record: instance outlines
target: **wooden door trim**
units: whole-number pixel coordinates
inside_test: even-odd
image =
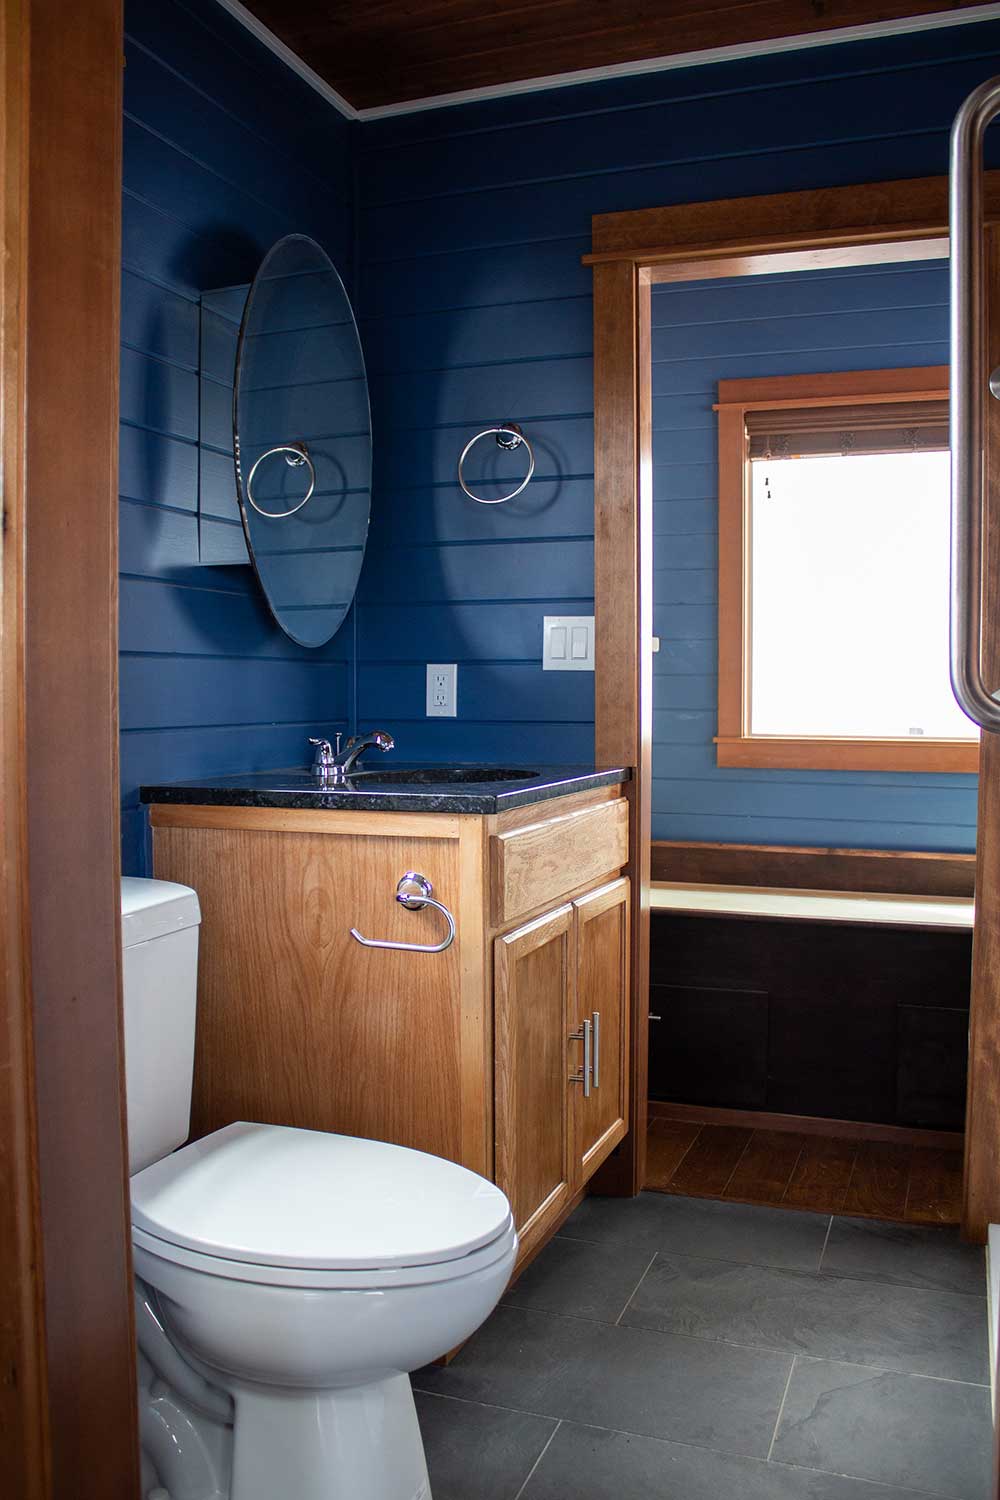
[[[631,983],[632,1087],[629,1135],[593,1181],[598,1192],[633,1194],[645,1181],[645,1107],[648,1071],[648,976],[652,670],[652,594],[650,286],[662,266],[684,262],[686,276],[711,275],[714,263],[737,256],[754,258],[753,271],[767,270],[765,256],[809,255],[798,267],[856,263],[869,264],[918,254],[917,246],[936,257],[948,232],[948,180],[943,176],[685,204],[596,216],[592,220],[594,319],[595,544],[595,753],[598,763],[622,763],[632,767],[630,874],[633,892],[632,979]],[[972,1046],[969,1081],[989,1075],[1000,1130],[1000,1052]],[[1000,172],[985,172],[986,222],[1000,223]],[[967,1131],[967,1150],[977,1151],[978,1131]],[[995,1215],[1000,1217],[1000,1173],[997,1169]],[[997,897],[1000,908],[1000,856],[998,852]],[[996,925],[1000,963],[1000,909]]]
[[[598,765],[622,764],[632,768],[627,793],[630,813],[628,874],[632,892],[630,975],[630,1103],[628,1135],[592,1179],[595,1191],[631,1197],[645,1184],[646,1137],[644,1103],[648,1088],[649,897],[652,718],[652,442],[651,383],[642,373],[650,367],[650,289],[635,264],[621,260],[594,268],[595,506],[595,758]]]
[[[139,1480],[120,988],[117,721],[117,459],[120,261],[122,16],[118,0],[67,8],[25,0],[3,0],[4,239],[3,360],[4,493],[2,702],[4,757],[4,1052],[18,1073],[0,1067],[1,1157],[12,1178],[14,1218],[4,1220],[0,1238],[15,1251],[0,1285],[0,1335],[5,1343],[0,1416],[16,1492],[45,1500],[70,1493],[82,1500],[139,1494]]]
[[[813,269],[827,264],[843,250],[857,246],[862,263],[871,264],[876,257],[888,262],[913,256],[907,247],[914,241],[938,241],[924,247],[930,257],[939,257],[948,234],[948,178],[937,176],[784,193],[748,196],[597,215],[592,217],[592,254],[584,259],[591,264],[621,260],[646,268],[685,260],[688,279],[712,274],[711,265],[703,272],[699,263],[726,257],[827,251],[812,262]],[[1000,222],[1000,171],[984,172],[984,213],[986,223]],[[835,265],[860,263],[841,259]],[[810,268],[800,262],[795,269]]]
[[[41,1256],[43,1239],[39,1197],[27,893],[21,876],[27,865],[26,807],[23,792],[27,760],[23,668],[25,585],[23,562],[25,534],[24,439],[28,184],[27,156],[29,27],[26,5],[17,0],[5,0],[0,15],[0,182],[2,188],[4,253],[0,258],[0,432],[2,612],[0,666],[0,731],[2,735],[0,822],[3,838],[2,967],[0,1051],[0,1262],[6,1269],[0,1285],[0,1426],[12,1492],[26,1500],[41,1500],[52,1493]]]

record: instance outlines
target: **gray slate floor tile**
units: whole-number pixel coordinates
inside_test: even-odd
[[[985,1297],[986,1293],[984,1249],[962,1242],[958,1229],[914,1226],[868,1220],[835,1217],[821,1264],[822,1273],[883,1282],[927,1287]]]
[[[877,1371],[852,1364],[796,1359],[772,1454],[773,1460],[910,1487],[959,1500],[988,1500],[992,1432],[989,1390],[983,1387]]]
[[[417,1392],[414,1397],[423,1438],[434,1500],[469,1500],[474,1493],[478,1500],[513,1500],[557,1425],[553,1419],[462,1402]]]
[[[522,1275],[504,1299],[504,1304],[615,1323],[651,1262],[651,1252],[620,1246],[607,1246],[557,1237],[543,1250]]]
[[[726,1203],[649,1192],[634,1199],[587,1197],[566,1223],[561,1234],[583,1240],[736,1261],[817,1271],[830,1223],[829,1215]]]
[[[789,1356],[506,1307],[497,1310],[448,1368],[432,1366],[413,1375],[417,1389],[574,1421],[684,1441],[753,1456],[766,1457],[791,1363]]]
[[[760,1266],[745,1266],[690,1257],[658,1255],[623,1316],[622,1325],[659,1329],[689,1335],[957,1380],[983,1382],[988,1379],[987,1333],[984,1303],[963,1294],[851,1280]]]
[[[873,1484],[867,1481],[820,1473],[648,1438],[564,1423],[556,1434],[523,1491],[523,1500],[658,1500],[927,1500],[916,1491]]]

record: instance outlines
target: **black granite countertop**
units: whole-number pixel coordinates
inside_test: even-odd
[[[342,785],[332,786],[301,767],[205,778],[139,788],[143,803],[340,810],[492,814],[594,788],[628,782],[629,768],[598,768],[587,766],[546,766],[504,767],[477,765],[434,765],[394,762],[382,765],[365,760]]]

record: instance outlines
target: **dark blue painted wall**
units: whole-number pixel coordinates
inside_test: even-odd
[[[248,568],[197,567],[198,299],[203,290],[249,281],[271,242],[293,229],[314,234],[352,280],[354,235],[351,126],[210,0],[129,0],[126,9],[120,478],[121,728],[124,869],[131,874],[148,870],[143,814],[138,811],[136,789],[141,782],[302,762],[307,734],[344,727],[352,705],[353,621],[320,653],[296,648],[272,622]]]
[[[654,619],[662,647],[654,662],[654,838],[898,848],[972,849],[975,842],[977,785],[975,776],[725,770],[715,764],[717,670],[717,427],[712,405],[721,379],[947,363],[948,267],[938,263],[658,286],[653,291]]]
[[[366,122],[359,137],[362,306],[378,431],[375,512],[358,613],[359,711],[363,720],[386,720],[409,754],[444,756],[584,758],[592,749],[593,682],[588,675],[541,673],[542,614],[589,611],[592,598],[592,315],[587,251],[592,213],[946,172],[949,121],[968,89],[1000,70],[1000,25],[983,23],[928,34],[837,46]],[[971,786],[961,778],[927,778],[862,794],[853,777],[812,789],[794,780],[727,783],[724,817],[678,781],[692,775],[693,758],[664,744],[657,753],[658,835],[965,848],[973,841]],[[454,481],[457,454],[477,428],[501,417],[520,421],[539,448],[538,476],[519,505],[484,508],[465,500]],[[424,661],[459,661],[459,721],[422,718]],[[666,707],[671,644],[683,651],[662,611],[658,624],[668,646],[659,666],[657,704]],[[674,560],[701,544],[672,541]]]
[[[391,728],[407,757],[583,760],[592,753],[593,692],[589,674],[541,674],[541,616],[593,607],[591,275],[583,265],[592,212],[944,172],[948,122],[966,91],[1000,69],[1000,25],[992,23],[591,85],[350,126],[262,49],[211,0],[129,0],[127,26],[122,420],[122,757],[127,869],[141,868],[140,820],[133,811],[139,781],[300,760],[304,734],[352,719]],[[196,299],[204,288],[247,281],[271,240],[293,228],[315,233],[351,279],[353,202],[356,214],[360,299],[376,423],[376,489],[371,542],[354,619],[320,655],[296,650],[272,627],[248,572],[195,569]],[[480,426],[503,417],[520,421],[537,445],[538,476],[517,504],[478,508],[458,491],[454,467],[462,445]],[[863,817],[834,822],[831,802],[824,817],[802,818],[798,836],[825,842],[887,843],[890,825]],[[429,659],[460,662],[458,720],[424,718],[424,665]],[[968,845],[971,828],[952,813],[920,825],[897,818],[900,842]],[[955,782],[928,784],[928,808]],[[773,837],[762,821],[745,837]]]

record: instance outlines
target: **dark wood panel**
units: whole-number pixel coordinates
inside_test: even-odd
[[[651,1100],[872,1124],[962,1130],[971,937],[970,933],[689,915],[657,911],[652,922],[650,1024],[649,1092]]]
[[[595,6],[584,0],[541,0],[526,7],[522,0],[502,0],[485,8],[471,0],[430,0],[415,7],[404,0],[389,0],[361,6],[342,0],[249,0],[248,8],[337,90],[359,108],[613,64],[796,35],[973,5],[977,0],[856,0],[840,0],[833,10],[804,0],[716,0],[699,7],[690,0],[674,0],[651,7],[642,0],[616,0],[615,6]]]
[[[661,1019],[650,1022],[649,1097],[690,1103],[750,1108],[764,1108],[767,1082],[768,996],[761,991],[653,984],[650,991],[651,1013]]]
[[[963,1119],[966,1099],[969,1011],[901,1005],[898,1010],[898,1045],[896,1118],[900,1123],[929,1128],[952,1126]]]
[[[771,995],[769,1014],[767,1108],[780,1111],[896,1124],[896,1086],[895,1003],[892,994],[875,985],[853,991],[839,986],[802,992]]]
[[[651,879],[664,881],[820,890],[840,890],[935,896],[972,896],[974,889],[976,856],[969,854],[940,854],[931,852],[834,849],[656,841],[652,844]]]

